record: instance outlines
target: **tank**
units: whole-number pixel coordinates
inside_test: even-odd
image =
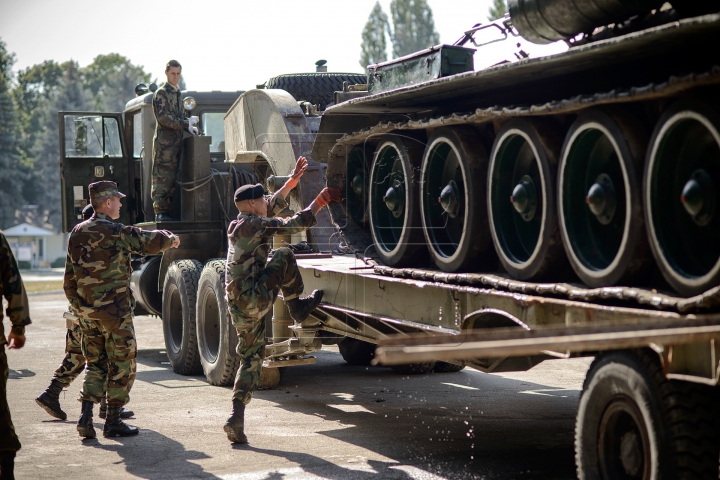
[[[717,204],[720,175],[720,54],[707,46],[720,42],[720,8],[716,2],[684,1],[681,8],[654,0],[509,0],[509,17],[470,30],[453,46],[437,46],[403,58],[369,66],[368,94],[329,106],[322,117],[312,154],[315,160],[327,159],[327,183],[344,189],[346,202],[331,205],[331,214],[349,252],[391,267],[394,274],[413,276],[412,268],[467,275],[492,273],[513,282],[584,284],[585,288],[630,287],[688,297],[715,292],[720,284],[720,212]],[[500,43],[477,41],[478,31],[495,29],[510,43],[522,38],[535,44],[563,40],[569,48],[562,53],[531,59],[521,49],[514,60],[475,71],[465,58],[461,71],[440,68],[442,52],[496,49]]]

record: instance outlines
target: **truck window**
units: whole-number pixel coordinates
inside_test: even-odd
[[[142,110],[133,115],[132,121],[133,123],[133,158],[141,158],[142,154],[143,145],[142,128]]]
[[[120,133],[116,118],[104,118],[100,116],[82,115],[68,115],[64,117],[65,123],[65,157],[122,157],[122,149],[120,139]]]
[[[225,139],[224,128],[224,120],[225,112],[210,112],[202,114],[202,125],[205,136],[212,136],[212,142],[210,146],[210,153],[224,153],[224,143]]]

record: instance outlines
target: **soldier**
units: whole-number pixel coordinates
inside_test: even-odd
[[[180,88],[178,87],[182,66],[175,60],[171,60],[167,63],[165,72],[168,81],[153,94],[153,110],[157,122],[155,135],[153,141],[153,164],[151,186],[151,193],[156,221],[171,221],[170,210],[175,188],[175,182],[182,148],[183,131],[187,130],[194,135],[198,134],[197,124],[198,116],[185,117]]]
[[[26,325],[30,324],[28,301],[16,261],[2,231],[0,231],[0,296],[4,296],[8,303],[6,312],[10,320],[12,326],[6,340],[4,332],[3,315],[0,311],[0,479],[14,479],[14,458],[21,445],[14,429],[6,397],[7,383],[9,372],[7,357],[5,353],[5,344],[7,343],[9,349],[19,349],[23,347],[25,342],[24,330]]]
[[[67,324],[65,357],[54,374],[51,383],[43,393],[35,399],[36,403],[45,410],[53,417],[62,420],[66,419],[67,415],[61,408],[59,401],[59,395],[63,388],[67,388],[84,369],[86,364],[82,351],[82,333],[78,319],[67,319]],[[100,405],[99,418],[105,419],[107,410],[106,395],[103,395]],[[94,212],[91,204],[87,204],[82,211],[83,220],[89,220]],[[135,413],[122,407],[120,418],[130,418]]]
[[[340,189],[325,188],[307,208],[288,219],[273,218],[288,206],[285,199],[301,178],[307,166],[305,157],[299,157],[290,179],[268,201],[264,197],[264,190],[260,184],[243,186],[236,190],[234,199],[239,212],[237,219],[230,223],[228,230],[228,251],[226,271],[226,295],[232,320],[238,334],[237,352],[241,359],[233,390],[233,410],[223,429],[232,443],[246,443],[247,439],[244,433],[244,410],[258,384],[261,371],[265,338],[265,327],[264,316],[270,310],[280,290],[292,318],[297,322],[301,322],[315,309],[322,299],[322,291],[314,290],[310,296],[300,299],[304,286],[293,252],[285,247],[277,249],[269,262],[270,240],[273,235],[287,235],[304,231],[316,223],[315,215],[328,203],[340,201]]]
[[[81,394],[82,412],[77,427],[80,437],[96,438],[92,420],[93,405],[100,402],[107,381],[107,414],[103,432],[104,437],[136,435],[139,430],[124,423],[120,418],[121,409],[128,401],[136,370],[136,344],[132,319],[133,299],[129,284],[131,254],[143,255],[156,254],[179,245],[179,239],[171,233],[163,230],[148,231],[114,222],[120,215],[120,198],[126,196],[119,192],[116,183],[109,181],[99,181],[89,185],[91,203],[95,212],[90,219],[77,225],[70,233],[64,280],[64,289],[73,314],[78,317],[82,335],[82,349],[86,362],[86,373]]]

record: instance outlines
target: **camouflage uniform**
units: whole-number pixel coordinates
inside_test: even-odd
[[[58,369],[54,372],[53,379],[61,383],[64,387],[68,387],[84,369],[86,361],[82,351],[82,330],[79,324],[73,324],[72,328],[68,328],[66,335],[66,346],[65,350],[66,354]]]
[[[175,188],[175,178],[177,174],[182,145],[183,131],[187,130],[189,125],[182,103],[181,91],[166,83],[153,94],[153,110],[157,121],[155,135],[153,141],[153,162],[151,188],[151,193],[155,214],[169,213]]]
[[[129,284],[131,254],[143,255],[156,254],[170,248],[175,239],[173,234],[161,230],[149,231],[116,223],[103,213],[96,213],[88,220],[77,225],[70,234],[64,280],[64,289],[74,315],[78,316],[82,335],[82,350],[87,364],[86,373],[80,400],[99,403],[107,380],[107,404],[121,406],[127,403],[136,371],[136,345],[132,320],[133,299]]]
[[[12,324],[11,331],[16,335],[24,335],[25,325],[30,324],[28,300],[15,259],[3,233],[0,230],[0,297],[4,296],[8,303],[6,313]],[[2,318],[2,314],[0,311],[0,456],[14,456],[14,452],[22,448],[13,426],[7,401],[6,394],[9,369],[5,349],[6,340]]]
[[[264,316],[272,307],[280,290],[285,301],[298,297],[303,291],[303,283],[293,252],[288,248],[277,249],[269,263],[267,259],[271,246],[271,235],[288,235],[304,231],[316,223],[315,217],[310,210],[301,211],[289,219],[273,218],[289,205],[277,192],[270,200],[268,206],[268,217],[262,217],[242,211],[228,227],[228,252],[226,268],[226,295],[233,323],[238,333],[237,352],[241,359],[234,386],[233,399],[239,399],[245,404],[249,403],[258,384],[262,365],[265,331]]]

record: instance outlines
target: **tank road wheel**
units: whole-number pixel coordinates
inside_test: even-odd
[[[225,386],[233,382],[240,359],[236,352],[237,342],[237,335],[229,314],[225,296],[225,260],[211,260],[204,267],[200,276],[198,287],[196,315],[198,348],[200,355],[200,362],[208,382],[213,385]]]
[[[397,266],[408,263],[424,247],[418,203],[418,179],[416,175],[420,162],[417,154],[411,153],[419,149],[408,151],[399,137],[390,136],[383,139],[375,155],[371,171],[371,175],[369,203],[371,231],[377,252],[382,262],[388,265]]]
[[[488,209],[492,236],[495,248],[504,267],[514,278],[527,279],[540,277],[557,264],[564,254],[557,220],[555,180],[560,143],[548,129],[523,119],[516,119],[506,123],[498,133],[491,155],[488,177]]]
[[[641,135],[633,130],[634,123],[598,111],[592,111],[580,116],[572,126],[566,138],[559,168],[558,194],[559,218],[564,246],[572,267],[584,283],[592,287],[610,286],[639,273],[648,255],[642,211],[639,176],[636,172],[644,154],[645,142]]]
[[[685,479],[718,478],[718,460],[720,456],[720,428],[717,405],[720,399],[717,388],[683,382],[666,380],[658,358],[654,351],[609,352],[597,357],[589,369],[581,394],[576,424],[575,439],[577,473],[579,479]]]
[[[403,375],[416,375],[427,374],[433,371],[436,364],[435,360],[430,362],[427,362],[411,364],[399,365],[393,365],[389,367],[396,373]]]
[[[488,248],[490,241],[486,213],[484,182],[487,170],[487,155],[483,146],[473,135],[471,130],[445,128],[437,131],[429,140],[422,164],[420,190],[422,220],[425,237],[432,259],[441,270],[452,272],[468,269],[481,252]]]
[[[655,258],[663,275],[676,291],[684,295],[693,295],[701,293],[720,283],[720,183],[720,115],[709,108],[691,104],[680,104],[663,115],[656,128],[651,141],[646,166],[644,190],[645,210],[650,244]]]
[[[460,371],[464,369],[465,365],[450,363],[441,361],[437,361],[432,369],[436,373],[455,373]]]
[[[347,163],[346,187],[347,197],[347,210],[352,219],[359,223],[365,223],[368,219],[368,195],[369,169],[369,163],[367,159],[365,148],[362,146],[356,146],[349,152]]]
[[[369,366],[374,356],[376,345],[371,343],[347,337],[337,345],[344,360],[350,365],[365,366]]]
[[[196,315],[196,296],[202,265],[198,260],[185,259],[172,262],[169,267],[164,280],[162,310],[163,330],[167,354],[171,365],[175,372],[182,375],[194,375],[202,372],[197,343],[195,313]]]

